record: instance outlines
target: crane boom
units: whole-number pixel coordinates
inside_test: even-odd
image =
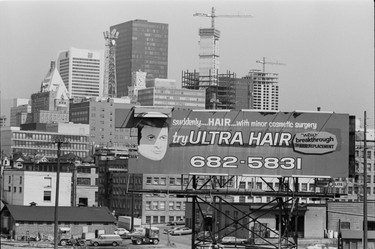
[[[257,60],[256,63],[260,63],[263,64],[263,72],[265,72],[265,64],[276,65],[285,65],[283,66],[287,65],[285,63],[281,63],[277,61],[275,62],[266,62],[265,56],[264,58],[263,56],[263,60]]]
[[[215,13],[215,9],[216,8],[212,7],[211,14],[203,13],[197,13],[193,14],[193,16],[206,17],[210,17],[211,19],[211,28],[215,29],[215,18],[219,17],[234,18],[239,17],[250,18],[254,16],[246,14],[240,15],[242,14],[232,15],[216,15]]]

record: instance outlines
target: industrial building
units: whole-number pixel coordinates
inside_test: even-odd
[[[97,183],[98,189],[98,205],[107,207],[111,211],[117,216],[129,216],[134,215],[134,217],[142,217],[142,195],[138,194],[132,195],[128,190],[137,189],[141,189],[142,185],[142,174],[129,174],[128,169],[128,153],[123,154],[123,151],[108,147],[104,147],[97,150],[95,154],[96,159],[95,163],[98,168],[98,179]]]
[[[4,193],[3,200],[12,205],[28,205],[32,202],[34,202],[41,206],[55,206],[56,186],[56,172],[27,171],[25,170],[12,168],[14,169],[4,169]],[[64,172],[60,172],[59,193],[59,206],[71,206],[71,195],[65,193],[71,193],[72,173]]]
[[[100,98],[103,94],[103,52],[101,51],[73,48],[68,49],[70,50],[63,51],[58,54],[57,64],[57,68],[66,87],[69,93],[68,97],[72,98],[76,97],[80,98],[96,96]]]
[[[180,198],[175,195],[145,193],[147,194],[143,194],[142,207],[142,223],[147,224],[164,224],[168,222],[176,221],[185,218],[185,198]],[[188,176],[175,175],[145,174],[143,177],[143,189],[156,189],[154,190],[162,189],[179,190],[183,185],[187,185],[188,180]]]
[[[14,98],[13,101],[13,105],[10,110],[10,126],[17,126],[19,127],[21,123],[22,124],[27,122],[31,122],[31,106],[30,99]]]
[[[117,90],[117,97],[128,96],[128,87],[132,86],[132,72],[140,70],[147,73],[147,79],[158,78],[167,78],[168,68],[168,24],[149,22],[146,20],[133,20],[130,21],[111,26],[110,30],[116,29],[119,34],[118,36],[116,48],[116,68]]]
[[[122,148],[129,148],[132,144],[136,144],[136,138],[131,132],[131,128],[115,128],[114,121],[115,123],[115,110],[120,108],[125,109],[130,109],[132,106],[129,99],[125,98],[97,98],[94,97],[70,102],[69,120],[74,123],[79,124],[86,124],[90,126],[90,130],[89,143],[93,146],[106,146]]]
[[[51,131],[22,130],[18,127],[1,127],[1,143],[3,152],[7,155],[11,155],[18,152],[21,152],[29,155],[42,154],[49,158],[56,157],[57,146],[54,142],[55,137],[60,136],[66,138],[67,144],[61,148],[62,154],[68,153],[72,153],[82,158],[88,156],[90,148],[89,145],[89,134],[84,132],[89,130],[82,125],[66,124],[64,128],[60,124],[55,124],[55,127],[51,127]],[[58,132],[59,128],[61,132]]]
[[[41,206],[55,206],[56,174],[57,163],[56,159],[47,159],[39,154],[28,156],[21,154],[16,154],[12,162],[13,166],[4,168],[4,179],[6,179],[3,184],[2,195],[7,203],[14,205],[28,205],[33,202]],[[97,184],[98,178],[98,172],[92,157],[87,157],[82,159],[71,154],[63,154],[60,159],[60,176],[59,191],[60,195],[59,202],[59,206],[97,206],[98,202],[97,198],[98,192],[98,188]]]
[[[138,103],[143,106],[172,106],[176,108],[197,109],[205,109],[206,96],[205,95],[206,91],[197,89],[182,89],[176,86],[176,82],[168,79],[154,79],[147,82],[147,87],[142,89],[138,89],[137,100]]]

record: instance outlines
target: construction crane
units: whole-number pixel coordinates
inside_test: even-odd
[[[119,35],[119,31],[118,33],[115,28],[111,32],[107,31],[103,33],[105,41],[105,66],[104,73],[103,96],[106,97],[117,97],[117,91],[116,70],[116,62],[115,58],[116,48],[116,41]]]
[[[244,15],[239,15],[241,14],[233,15],[216,15],[215,13],[215,9],[216,8],[212,7],[211,14],[201,13],[197,13],[193,14],[193,16],[206,17],[210,17],[211,19],[211,28],[215,29],[215,18],[219,17],[223,17],[232,18],[239,17],[250,18],[254,16],[246,14]]]
[[[216,109],[218,104],[220,104],[220,97],[218,97],[219,77],[218,79],[219,65],[219,45],[220,31],[215,28],[215,18],[222,17],[232,18],[241,17],[249,18],[253,16],[250,15],[217,15],[213,6],[210,14],[204,13],[196,13],[192,16],[203,17],[207,17],[211,18],[211,28],[203,28],[199,29],[200,41],[199,66],[199,83],[200,89],[206,88],[207,97],[210,101],[206,104],[208,109]]]
[[[264,57],[263,56],[263,60],[257,60],[256,63],[260,63],[263,64],[263,72],[265,72],[265,64],[276,65],[285,65],[283,66],[287,65],[285,63],[281,63],[277,61],[275,62],[266,62],[266,58]]]

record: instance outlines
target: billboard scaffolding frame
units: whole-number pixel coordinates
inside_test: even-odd
[[[161,189],[149,189],[133,190],[129,189],[129,192],[138,193],[169,194],[176,195],[182,198],[191,199],[191,218],[192,238],[191,249],[207,248],[207,242],[212,244],[219,243],[224,236],[232,236],[239,228],[248,231],[251,236],[246,248],[256,248],[263,247],[269,249],[285,249],[294,248],[298,249],[298,216],[307,209],[304,203],[299,203],[299,198],[330,199],[340,197],[341,194],[335,193],[331,191],[315,192],[298,191],[298,177],[294,176],[274,176],[278,178],[279,188],[275,189],[267,183],[264,176],[260,175],[258,177],[269,186],[270,191],[248,191],[245,189],[238,189],[230,188],[229,183],[237,176],[213,175],[205,175],[207,179],[198,187],[198,182],[200,175],[191,175],[186,185],[181,184],[181,190]],[[255,203],[249,203],[248,211],[244,211],[237,207],[239,203],[226,200],[225,196],[265,196],[274,197],[274,199],[263,203],[258,203],[258,207],[254,208],[249,207]],[[277,214],[277,227],[273,229],[266,226],[258,220],[271,212]],[[238,212],[240,215],[236,217],[231,217],[222,210],[223,204]],[[211,215],[211,227],[209,230],[204,220]],[[199,230],[210,231],[208,236],[198,236]],[[201,223],[197,223],[198,218],[196,214],[200,214],[203,219],[203,228]],[[253,229],[248,226],[252,223],[259,231]],[[237,227],[231,232],[225,232],[230,228]],[[273,238],[263,235],[273,233]],[[229,220],[229,222],[222,222],[222,218]],[[212,210],[210,214],[206,213],[208,209]],[[322,178],[318,175],[315,179]]]

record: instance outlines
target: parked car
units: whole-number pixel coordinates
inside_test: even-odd
[[[244,244],[248,242],[248,239],[238,238],[234,236],[226,236],[222,238],[221,243],[224,244]]]
[[[166,234],[170,233],[175,230],[180,228],[183,226],[173,226],[175,227],[165,228],[163,231],[163,233]]]
[[[127,236],[130,232],[124,228],[116,228],[114,232],[114,234],[120,235],[121,237],[123,236]]]
[[[316,245],[311,245],[306,247],[306,249],[333,249],[334,247],[333,245],[319,244],[314,244]]]
[[[117,246],[122,244],[122,237],[121,239],[120,235],[112,234],[106,234],[108,235],[103,234],[101,235],[99,235],[98,238],[92,239],[90,240],[90,244],[95,246],[104,245],[108,245]]]
[[[203,249],[203,248],[206,249],[223,249],[225,248],[224,245],[220,244],[221,243],[209,242],[204,242],[200,244],[199,243],[199,247]]]
[[[181,228],[177,228],[169,233],[172,235],[183,235],[192,234],[192,229],[187,227],[179,227]]]
[[[185,225],[185,219],[179,219],[175,221],[171,221],[167,222],[167,225],[170,226]]]

